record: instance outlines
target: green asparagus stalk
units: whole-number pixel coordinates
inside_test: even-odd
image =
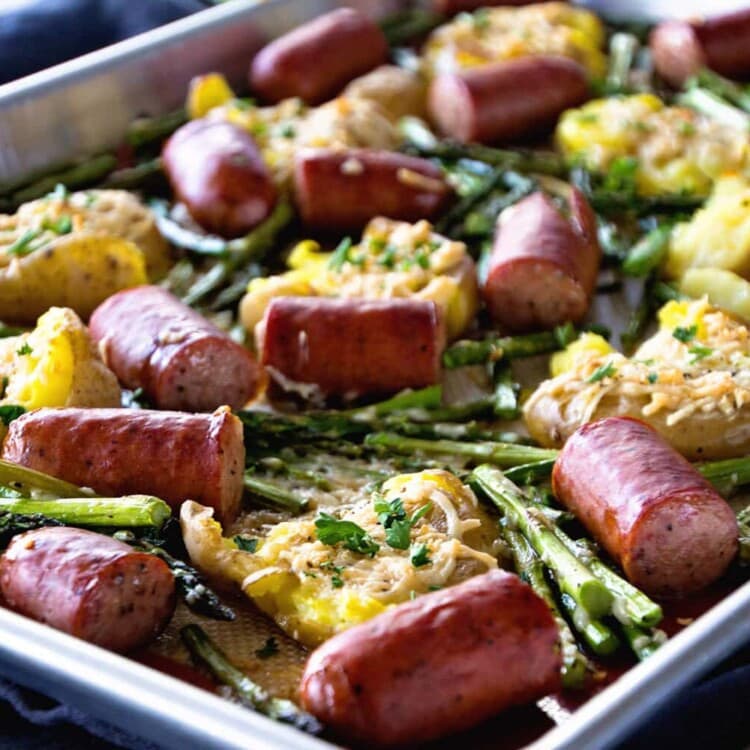
[[[640,44],[638,38],[632,34],[623,32],[617,32],[611,36],[609,47],[609,66],[605,86],[608,95],[628,93],[630,89],[629,82],[629,75],[634,63]]]
[[[741,131],[750,131],[750,115],[729,103],[709,90],[699,87],[693,87],[677,96],[678,104],[692,108],[716,121]]]
[[[441,15],[416,8],[412,8],[388,16],[379,23],[390,47],[395,47],[406,44],[425,35],[445,20]]]
[[[502,361],[494,363],[493,368],[494,372],[493,377],[494,384],[493,399],[493,412],[498,419],[507,420],[515,419],[519,416],[520,410],[518,398],[520,386],[513,381],[512,372],[507,362]]]
[[[504,473],[507,478],[516,484],[523,485],[529,484],[547,479],[551,474],[556,458],[550,458],[519,465],[505,469]]]
[[[290,701],[273,697],[241,671],[231,664],[226,656],[199,626],[192,624],[182,628],[180,632],[182,640],[194,659],[206,666],[218,681],[231,687],[244,705],[268,717],[314,735],[319,734],[323,729],[317,720]]]
[[[652,288],[652,293],[655,300],[658,304],[663,304],[670,301],[679,301],[689,299],[686,295],[677,290],[673,285],[659,281],[654,284]]]
[[[492,171],[479,185],[476,189],[468,193],[459,199],[435,224],[435,231],[442,234],[450,234],[452,229],[465,218],[468,213],[476,206],[483,201],[494,191],[502,185],[505,175],[505,169],[497,168]]]
[[[668,250],[673,224],[670,222],[661,224],[649,232],[638,242],[632,248],[622,264],[622,270],[626,275],[634,277],[646,277],[653,271],[657,270],[665,259]]]
[[[592,619],[576,605],[575,601],[569,594],[562,592],[560,599],[562,607],[567,614],[575,630],[592,653],[601,656],[609,656],[620,648],[620,641],[613,629],[599,619]]]
[[[139,527],[161,527],[171,515],[171,508],[159,498],[145,495],[133,495],[115,498],[88,497],[53,499],[8,498],[0,497],[0,511],[24,515],[42,515],[72,526]]]
[[[235,270],[249,263],[262,259],[272,246],[277,236],[293,218],[293,211],[288,203],[281,201],[277,205],[270,217],[262,224],[243,237],[225,242],[226,257],[222,257],[217,263],[191,286],[183,298],[183,302],[189,305],[194,305],[222,286]]]
[[[667,639],[666,634],[660,630],[649,630],[641,628],[631,624],[623,624],[622,629],[629,646],[640,662],[644,660],[653,654]]]
[[[142,117],[133,121],[129,127],[125,139],[127,143],[137,149],[151,143],[160,141],[169,135],[187,121],[187,115],[183,108],[154,117]]]
[[[160,158],[155,158],[140,163],[133,166],[116,170],[109,174],[102,183],[101,187],[107,189],[112,189],[133,190],[139,188],[151,178],[162,173],[162,163]]]
[[[643,337],[656,306],[656,302],[653,292],[653,287],[656,279],[653,276],[648,279],[644,285],[641,297],[635,309],[631,312],[625,329],[621,335],[621,343],[626,354],[631,354]]]
[[[117,165],[117,159],[112,153],[105,153],[70,167],[45,176],[18,190],[11,194],[10,201],[14,206],[43,197],[55,189],[56,185],[61,184],[70,189],[75,189],[96,183],[115,169]]]
[[[7,325],[1,322],[0,323],[0,339],[3,338],[13,337],[19,335],[24,332],[23,328],[16,327]]]
[[[554,352],[565,347],[576,338],[577,333],[572,325],[567,324],[550,331],[530,334],[487,339],[480,341],[462,340],[452,345],[443,353],[443,366],[449,370],[464,366],[482,364],[503,359],[511,359],[527,357]]]
[[[114,534],[114,538],[129,544],[139,550],[160,558],[165,562],[173,574],[177,591],[180,597],[192,611],[200,615],[223,621],[233,621],[236,616],[235,612],[229,607],[223,604],[217,594],[208,586],[203,578],[194,568],[184,561],[174,557],[161,546],[152,543],[146,539],[138,538],[133,532],[120,530]]]
[[[23,515],[0,510],[0,549],[5,549],[8,545],[13,537],[24,532],[48,526],[63,526],[61,522],[43,515]]]
[[[259,498],[262,504],[297,515],[305,511],[308,504],[307,500],[299,497],[274,483],[256,476],[250,471],[246,471],[244,475],[244,488]]]
[[[562,678],[564,687],[573,689],[582,687],[585,681],[587,672],[592,670],[590,662],[578,647],[573,633],[558,608],[553,592],[544,575],[544,564],[521,533],[506,527],[503,532],[504,537],[512,552],[516,571],[547,604],[559,628],[562,660]]]
[[[642,592],[606,565],[597,557],[595,547],[587,540],[573,540],[558,527],[553,529],[556,535],[571,552],[584,562],[591,571],[608,589],[614,598],[613,614],[622,624],[644,628],[650,628],[656,626],[661,620],[663,615],[661,607]]]
[[[15,492],[17,497],[28,497],[34,499],[44,499],[65,497],[70,498],[80,498],[88,495],[94,497],[95,493],[38,471],[10,462],[0,459],[0,488],[7,488]]]
[[[595,620],[609,613],[613,602],[612,595],[596,576],[570,552],[557,537],[542,514],[528,507],[528,502],[522,492],[495,467],[486,464],[478,467],[471,473],[470,482],[492,501],[502,513],[508,525],[519,530],[527,539],[535,551],[551,571],[561,591],[572,598],[576,611],[574,623],[583,619]]]
[[[427,440],[412,438],[391,433],[372,433],[365,438],[365,446],[384,448],[397,453],[411,454],[415,452],[447,456],[459,456],[478,462],[489,462],[500,467],[511,467],[547,459],[554,459],[558,452],[552,449],[544,449],[520,444],[483,442],[469,443],[447,440]]]
[[[703,68],[696,76],[688,81],[686,85],[687,88],[700,88],[708,91],[745,111],[750,113],[750,91],[745,87],[718,74],[707,68]]]
[[[739,486],[750,483],[750,457],[736,458],[704,463],[696,466],[699,472],[724,494],[729,495]]]
[[[402,412],[415,409],[424,410],[439,409],[442,405],[442,388],[439,384],[416,390],[405,390],[388,399],[375,404],[345,411],[341,413],[353,419],[361,418],[367,418],[371,415],[379,417],[398,412]]]
[[[149,201],[149,205],[155,217],[160,233],[174,246],[202,255],[225,257],[229,254],[229,241],[218,236],[201,234],[186,228],[170,218],[169,213],[169,205],[166,200],[155,198]]]
[[[737,515],[739,531],[739,557],[741,562],[745,564],[750,564],[750,506],[748,506]]]

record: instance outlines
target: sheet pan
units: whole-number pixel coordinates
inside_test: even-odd
[[[340,5],[356,6],[375,16],[396,10],[402,3],[397,0],[237,0],[0,88],[0,184],[12,183],[29,173],[70,162],[77,157],[97,153],[117,144],[129,122],[140,114],[157,115],[180,105],[191,76],[211,70],[221,70],[236,84],[243,80],[250,55],[266,40]],[[335,747],[271,721],[209,693],[144,666],[0,609],[0,670],[2,674],[170,748],[254,748],[310,750]],[[611,746],[687,684],[726,657],[750,635],[750,586],[749,582],[671,640],[654,656],[629,672],[570,716],[559,713],[560,725],[533,744],[534,749],[599,750]]]

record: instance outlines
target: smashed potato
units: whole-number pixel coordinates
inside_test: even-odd
[[[252,280],[240,305],[240,317],[244,327],[252,333],[273,298],[280,296],[325,296],[367,299],[411,298],[435,302],[444,312],[449,338],[457,337],[470,323],[479,306],[475,267],[464,243],[451,240],[433,232],[431,224],[425,220],[412,224],[379,217],[372,220],[365,229],[359,246],[343,246],[333,253],[321,253],[315,243],[303,242],[293,251],[288,260],[291,270],[281,275]]]
[[[50,241],[42,247],[24,255],[7,255],[0,249],[0,320],[30,325],[48,309],[55,306],[70,307],[85,320],[101,302],[119,290],[148,283],[144,254],[136,245],[124,239],[102,235],[80,232],[60,236]]]
[[[703,299],[689,302],[669,302],[659,313],[660,329],[653,337],[645,341],[630,359],[618,352],[591,351],[591,356],[571,361],[571,368],[541,383],[524,405],[524,417],[531,436],[545,447],[560,447],[577,428],[586,423],[609,416],[629,416],[643,420],[659,431],[673,447],[691,460],[710,460],[745,456],[750,450],[750,329]]]
[[[65,308],[53,307],[40,317],[33,331],[17,336],[0,340],[0,378],[4,385],[0,403],[19,405],[29,410],[45,407],[115,407],[120,405],[120,388],[116,377],[101,360],[86,327],[73,311]]]

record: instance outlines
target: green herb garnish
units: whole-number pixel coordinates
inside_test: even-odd
[[[20,348],[16,350],[16,354],[20,356],[28,355],[32,354],[33,350],[31,346],[25,341]]]
[[[431,559],[429,557],[429,549],[425,543],[412,545],[410,552],[410,559],[413,566],[417,568],[425,566],[431,563]]]
[[[30,229],[25,232],[4,251],[9,255],[23,256],[27,255],[34,251],[36,248],[32,246],[33,241],[37,239],[42,233],[42,229]]]
[[[709,356],[713,353],[713,349],[702,345],[694,345],[688,350],[691,355],[693,355],[690,361],[690,364],[693,364]]]
[[[62,235],[71,233],[73,229],[73,225],[71,217],[68,215],[61,215],[55,221],[45,218],[42,223],[42,229],[54,232],[55,234]]]
[[[6,426],[26,412],[26,410],[23,406],[17,405],[8,404],[0,406],[0,421]]]
[[[343,267],[345,263],[349,261],[349,253],[352,246],[352,241],[350,237],[345,237],[339,244],[333,252],[328,264],[328,267],[332,270],[340,271]]]
[[[365,530],[353,522],[339,519],[327,513],[321,513],[315,521],[317,539],[324,544],[331,546],[342,543],[345,548],[356,553],[372,557],[377,553],[380,547],[369,535]]]
[[[256,538],[246,537],[239,535],[233,537],[234,542],[241,551],[252,553],[256,552],[259,540]]]
[[[384,527],[386,534],[386,541],[391,548],[406,550],[410,543],[410,533],[413,526],[430,511],[432,504],[428,503],[420,508],[408,518],[401,499],[397,498],[389,502],[381,498],[375,498],[374,509],[378,516],[378,522]]]
[[[692,325],[688,327],[679,327],[674,328],[672,333],[674,338],[683,343],[686,343],[692,340],[697,334],[697,325]]]
[[[590,383],[595,383],[600,381],[607,377],[612,377],[617,372],[616,368],[611,362],[607,362],[595,370],[593,374],[586,381]]]
[[[650,384],[654,384],[658,381],[659,377],[657,373],[653,372],[652,372],[647,375],[647,380]]]

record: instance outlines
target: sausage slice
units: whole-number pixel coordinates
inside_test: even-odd
[[[476,724],[510,707],[530,702],[560,688],[560,658],[557,627],[545,602],[515,575],[496,569],[443,591],[427,594],[397,607],[331,638],[313,653],[306,666],[300,687],[303,706],[348,740],[380,746],[420,743]]]
[[[3,597],[12,609],[69,634],[114,651],[128,651],[147,644],[163,630],[175,610],[175,586],[173,576],[165,562],[155,556],[135,551],[126,544],[100,534],[68,527],[47,527],[24,533],[14,538],[0,560],[0,587]]]
[[[57,477],[107,496],[149,494],[162,498],[176,510],[186,498],[215,508],[217,517],[224,523],[231,522],[238,513],[243,490],[244,446],[241,421],[226,409],[220,409],[212,414],[191,414],[142,410],[110,409],[44,408],[23,415],[11,423],[2,448],[2,458]]]
[[[595,538],[621,566],[631,582],[653,595],[683,595],[699,590],[721,577],[737,552],[738,529],[734,511],[698,471],[654,430],[643,422],[628,417],[611,417],[584,425],[568,439],[555,464],[553,475],[553,491],[562,504],[575,513]]]
[[[141,388],[158,408],[189,411],[210,411],[225,404],[235,408],[241,408],[258,389],[259,369],[253,355],[219,329],[164,289],[154,286],[142,286],[123,291],[108,298],[94,311],[89,324],[90,331],[99,348],[105,362],[127,388]]]

